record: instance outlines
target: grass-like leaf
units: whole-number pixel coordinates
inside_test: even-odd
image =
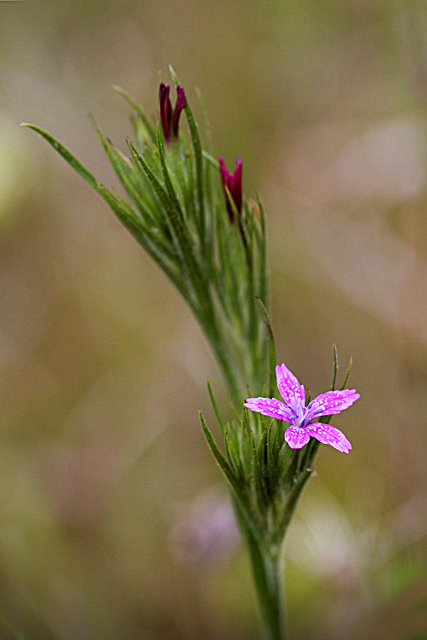
[[[275,367],[277,362],[276,357],[274,335],[271,323],[265,306],[262,300],[257,296],[255,296],[262,310],[267,328],[268,334],[269,365],[269,397],[274,397],[276,386],[276,382]]]
[[[85,166],[63,145],[58,140],[48,133],[35,125],[24,123],[21,125],[33,130],[43,137],[64,159],[94,190],[104,197],[104,195],[101,189],[101,184]]]
[[[156,130],[152,123],[136,101],[124,90],[118,86],[114,86],[114,88],[128,103],[135,111],[138,115],[143,123],[147,132],[153,143],[156,143]]]

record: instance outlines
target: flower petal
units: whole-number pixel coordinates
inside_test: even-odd
[[[172,118],[172,130],[176,139],[178,136],[179,124],[179,119],[181,112],[186,106],[186,98],[184,89],[180,86],[177,86],[177,99],[173,113]]]
[[[348,453],[352,449],[352,445],[341,431],[330,425],[322,423],[312,423],[306,427],[306,431],[312,436],[322,443],[330,445],[341,452]]]
[[[343,389],[345,390],[332,391],[321,394],[312,400],[307,408],[307,419],[311,420],[318,416],[336,414],[349,407],[358,399],[360,398],[360,394],[355,392],[357,390]]]
[[[288,422],[290,422],[292,418],[292,411],[282,402],[278,400],[260,397],[256,398],[250,398],[245,401],[244,406],[252,410],[274,418]]]
[[[288,404],[290,404],[292,400],[296,399],[298,403],[305,403],[305,393],[304,386],[299,384],[298,380],[290,370],[284,364],[276,366],[276,376],[278,389],[284,401]]]
[[[286,430],[285,435],[285,439],[289,446],[293,449],[299,449],[309,442],[310,438],[310,434],[307,430],[296,427],[291,426]]]
[[[169,147],[170,141],[170,129],[172,114],[172,109],[170,100],[169,96],[170,90],[170,85],[166,85],[163,83],[161,83],[159,89],[160,117],[165,140]]]

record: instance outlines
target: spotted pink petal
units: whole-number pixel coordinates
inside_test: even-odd
[[[278,400],[260,397],[256,398],[250,398],[245,401],[244,406],[256,412],[258,412],[268,416],[289,422],[291,420],[292,414],[291,410],[282,402]]]
[[[288,404],[293,400],[299,402],[305,403],[305,393],[304,386],[300,384],[292,372],[284,364],[276,366],[276,376],[278,389],[284,401]]]
[[[327,392],[316,397],[307,407],[307,419],[313,419],[318,416],[336,414],[349,407],[358,399],[360,398],[360,394],[353,390],[346,389],[342,390]]]
[[[347,453],[352,449],[352,445],[341,431],[330,425],[322,423],[312,423],[306,427],[306,431],[312,436],[322,443],[330,445],[339,451]]]
[[[306,429],[290,426],[285,432],[285,439],[289,446],[293,449],[299,449],[309,442],[310,438],[310,435]]]

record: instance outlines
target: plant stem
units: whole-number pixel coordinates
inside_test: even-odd
[[[282,573],[283,565],[280,551],[261,552],[259,548],[250,547],[252,569],[259,601],[266,640],[286,640],[286,629],[285,608],[283,588],[283,577]]]
[[[213,307],[210,315],[207,320],[200,313],[196,316],[203,331],[208,341],[220,367],[228,388],[230,395],[236,408],[242,404],[244,399],[243,390],[238,383],[239,375],[230,356],[224,340],[218,327]]]
[[[283,585],[283,539],[281,545],[271,545],[258,539],[253,533],[253,529],[249,526],[237,500],[233,499],[235,509],[240,528],[247,544],[249,551],[252,571],[255,584],[263,627],[265,640],[287,640],[287,631]]]

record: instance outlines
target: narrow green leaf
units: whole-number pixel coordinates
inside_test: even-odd
[[[349,364],[341,389],[342,390],[344,389],[347,383],[352,367],[353,362],[353,358],[351,356]]]
[[[335,390],[336,379],[337,377],[338,365],[337,348],[335,342],[333,345],[333,373],[331,387],[331,391]]]
[[[268,439],[268,430],[266,429],[262,434],[262,435],[257,448],[257,457],[263,481],[263,485],[265,485],[264,479],[267,475],[268,455],[267,443]]]
[[[251,439],[251,432],[247,417],[246,408],[243,413],[241,424],[238,431],[240,459],[244,468],[246,477],[253,477],[254,470],[253,467],[253,449]]]
[[[209,289],[204,281],[198,264],[193,252],[192,243],[182,219],[178,213],[166,190],[145,160],[138,152],[130,140],[128,139],[129,148],[152,184],[167,214],[177,238],[179,244],[181,248],[181,256],[186,266],[188,274],[193,284],[195,290],[195,294],[201,305],[205,318],[212,318],[212,308],[209,295]]]
[[[264,515],[265,511],[265,507],[267,502],[267,497],[264,488],[258,456],[254,438],[252,430],[250,429],[248,421],[246,420],[251,445],[253,460],[253,470],[255,489],[257,500],[258,505],[260,512]]]
[[[210,126],[205,105],[200,91],[197,89],[197,96],[198,98],[200,111],[202,115],[203,136],[204,140],[204,146],[208,154],[210,154],[211,146]],[[205,186],[206,200],[209,204],[209,207],[212,208],[212,184],[211,177],[210,166],[205,166]],[[203,149],[202,154],[206,158]]]
[[[217,405],[216,401],[213,394],[209,379],[208,378],[207,383],[208,390],[210,397],[211,401],[217,421],[223,435],[224,437],[225,435],[225,426],[223,421],[221,418]]]
[[[165,160],[165,152],[163,143],[161,130],[161,126],[160,121],[157,128],[157,146],[158,146],[160,162],[163,176],[165,183],[166,189],[170,199],[177,212],[182,220],[183,216],[180,204],[177,196],[171,181]]]
[[[156,143],[156,132],[155,128],[147,116],[135,100],[124,90],[118,86],[112,87],[125,99],[140,117],[153,143]]]
[[[237,424],[240,426],[241,424],[241,417],[237,411],[234,404],[233,400],[231,398],[230,402],[233,413],[236,419]]]
[[[230,440],[229,433],[225,433],[224,439],[227,455],[230,465],[236,476],[243,486],[247,481],[244,470],[241,463],[239,455],[239,451],[236,439]]]
[[[235,475],[220,451],[208,427],[207,426],[201,411],[199,411],[199,417],[202,428],[209,447],[235,496],[239,502],[253,526],[256,521],[251,511],[244,485],[240,481]]]
[[[93,189],[102,195],[100,190],[101,184],[85,166],[65,147],[51,135],[38,127],[34,125],[24,123],[21,125],[33,130],[42,136],[64,159]]]
[[[314,438],[311,438],[310,442],[305,446],[301,452],[302,456],[299,463],[298,467],[299,473],[302,473],[304,469],[312,467],[314,459],[320,446],[320,442]],[[329,424],[330,416],[325,418],[325,420],[322,416],[322,421]]]
[[[260,199],[258,197],[257,203],[260,212],[261,224],[260,252],[259,263],[259,285],[260,297],[266,306],[268,302],[267,271],[266,239],[266,223],[263,205]]]
[[[276,487],[278,471],[278,456],[280,449],[280,447],[277,435],[278,430],[277,425],[278,421],[273,419],[270,423],[267,430],[267,473],[269,480],[269,484],[270,490]]]
[[[229,483],[238,494],[243,493],[244,489],[232,472],[227,462],[220,451],[204,419],[202,412],[199,409],[199,418],[206,440],[217,462]]]
[[[269,397],[273,397],[275,393],[276,385],[275,367],[277,362],[276,357],[274,335],[272,327],[267,311],[263,302],[258,296],[255,296],[262,310],[267,328],[268,332],[268,340],[269,362]]]
[[[199,212],[200,231],[200,235],[203,241],[205,235],[205,219],[204,196],[203,192],[204,188],[204,178],[203,161],[202,148],[199,134],[197,124],[194,117],[188,102],[185,108],[185,112],[190,131],[193,146],[196,169],[197,193],[198,208]]]
[[[215,255],[214,252],[214,230],[215,226],[214,213],[214,194],[212,186],[212,170],[211,166],[204,157],[202,148],[202,155],[204,159],[204,200],[206,209],[205,216],[205,239],[206,237],[205,249],[209,264],[213,263]],[[204,146],[209,154],[211,148],[210,127],[205,105],[199,90],[197,90],[197,94],[202,120],[203,136]]]
[[[197,124],[187,98],[186,103],[185,112],[190,132],[194,153],[196,169],[197,193],[198,211],[200,230],[200,236],[203,248],[205,242],[205,221],[204,198],[203,190],[204,186],[203,155],[201,142]],[[176,87],[180,84],[178,79],[171,66],[170,71]]]
[[[284,441],[278,455],[278,474],[281,484],[287,487],[291,487],[294,483],[294,477],[298,461],[298,451],[291,449],[287,443]]]
[[[217,160],[205,150],[203,150],[202,153],[203,157],[209,162],[211,166],[219,172],[220,168],[218,160]]]
[[[136,168],[128,158],[116,148],[110,141],[105,138],[93,119],[92,121],[93,125],[105,152],[115,173],[138,212],[145,226],[151,227],[154,224],[158,225],[159,223],[155,214],[155,207],[153,207],[153,202],[149,200],[147,192],[141,189],[141,177],[136,172]],[[152,193],[152,188],[150,184],[150,190]]]
[[[293,488],[291,493],[288,498],[283,518],[278,528],[281,532],[282,538],[288,526],[294,511],[296,507],[302,491],[307,481],[313,472],[313,468],[306,468],[300,476]]]
[[[152,242],[148,242],[140,221],[133,210],[128,205],[125,209],[123,202],[119,202],[68,149],[52,136],[35,125],[24,124],[29,128],[41,135],[65,160],[108,204],[113,211],[131,233],[161,268],[183,296],[191,308],[196,314],[200,314],[196,303],[178,275]]]
[[[171,265],[165,258],[164,254],[162,254],[156,242],[149,242],[146,233],[141,228],[140,223],[135,215],[131,216],[132,211],[128,205],[128,209],[125,209],[123,205],[115,199],[111,193],[100,184],[100,194],[124,225],[164,272],[181,294],[195,315],[199,318],[200,312],[197,300],[195,300],[192,294],[185,285],[180,274],[175,265]]]

